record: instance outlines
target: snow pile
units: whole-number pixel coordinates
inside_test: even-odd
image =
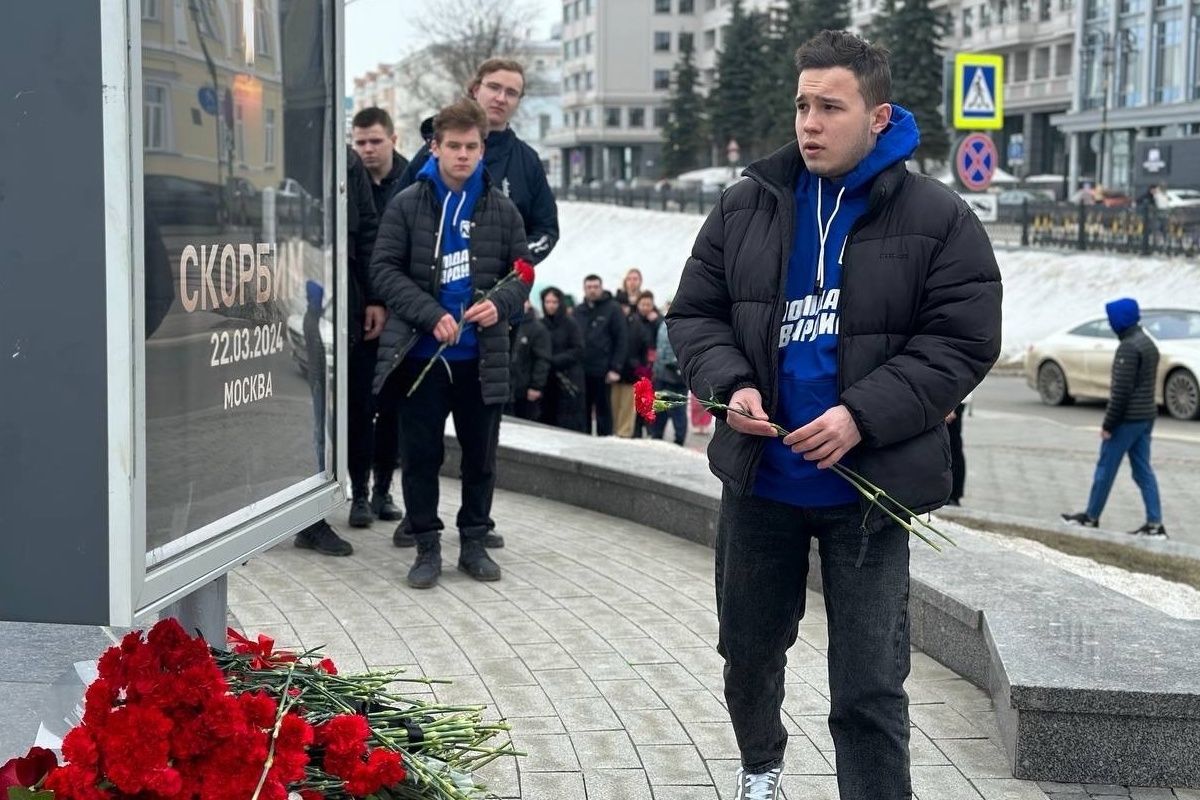
[[[1019,361],[1027,344],[1076,323],[1103,315],[1103,303],[1120,296],[1134,296],[1143,307],[1160,306],[1200,308],[1200,264],[1182,259],[1144,258],[1113,254],[1017,249],[996,251],[1005,286],[1002,361]],[[552,284],[580,298],[583,277],[594,272],[602,277],[608,289],[616,291],[627,269],[637,266],[644,274],[644,286],[654,292],[660,305],[675,293],[681,270],[704,220],[700,214],[657,211],[601,204],[600,203],[559,202],[561,240],[551,255],[539,268],[538,290]]]

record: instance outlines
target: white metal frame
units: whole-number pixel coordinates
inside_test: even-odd
[[[345,116],[340,94],[343,78],[343,9],[340,0],[333,0],[333,81],[331,141],[335,157],[335,227],[331,238],[337,313],[335,402],[336,442],[332,475],[313,476],[193,533],[197,544],[184,552],[148,568],[146,546],[146,478],[144,338],[143,247],[143,168],[141,102],[141,0],[101,0],[104,167],[106,236],[108,468],[109,591],[108,622],[124,627],[148,620],[160,610],[325,515],[345,501],[345,491],[339,481],[346,473],[346,257],[339,236],[345,229],[345,150],[340,138]]]

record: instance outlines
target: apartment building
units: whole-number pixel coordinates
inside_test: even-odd
[[[393,64],[384,64],[354,79],[353,111],[375,105],[389,112],[396,126],[397,150],[409,157],[424,144],[419,131],[422,121],[463,93],[465,89],[454,84],[437,66],[426,47]],[[520,137],[538,152],[548,173],[556,175],[560,170],[561,152],[546,141],[550,131],[560,114],[562,48],[558,39],[526,42],[514,56],[526,69],[526,94],[511,125]]]

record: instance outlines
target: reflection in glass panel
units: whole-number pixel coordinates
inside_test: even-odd
[[[333,341],[332,296],[333,131],[332,30],[333,0],[184,0],[142,4],[146,20],[142,26],[142,72],[145,210],[147,534],[151,562],[158,562],[224,529],[220,521],[252,504],[331,471]]]

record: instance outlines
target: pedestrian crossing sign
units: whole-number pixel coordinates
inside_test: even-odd
[[[955,129],[976,130],[1002,129],[1004,124],[1003,103],[1003,56],[990,54],[957,53],[955,57],[953,112],[953,121]]]

